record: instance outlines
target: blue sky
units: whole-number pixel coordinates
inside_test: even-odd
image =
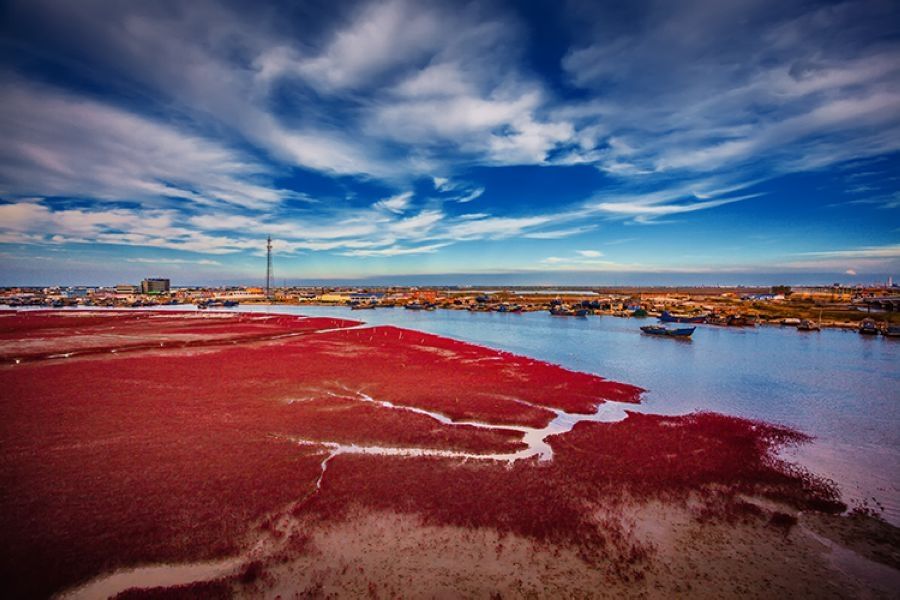
[[[105,284],[169,275],[175,284],[258,283],[264,275],[266,234],[276,239],[276,274],[279,282],[514,283],[533,284],[867,282],[900,275],[900,10],[896,2],[693,1],[621,2],[119,2],[4,2],[0,74],[0,284]]]

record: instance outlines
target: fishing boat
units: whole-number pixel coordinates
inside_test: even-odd
[[[896,338],[900,338],[900,325],[893,325],[889,326],[882,332],[884,336],[889,337]]]
[[[564,305],[555,305],[550,308],[550,316],[564,316],[587,317],[589,310],[584,308],[576,309],[572,309]]]
[[[797,331],[819,331],[822,327],[817,323],[808,319],[802,319],[797,326]]]
[[[755,320],[750,317],[739,315],[732,315],[728,317],[726,325],[732,327],[751,327],[755,325]]]
[[[673,314],[668,311],[664,311],[659,318],[660,321],[666,323],[678,323],[701,324],[706,322],[706,316],[697,316],[677,315]]]
[[[404,308],[410,310],[420,310],[433,311],[437,308],[435,304],[427,303],[429,304],[424,304],[417,302],[413,302],[405,305],[404,304]]]
[[[692,335],[696,328],[697,327],[671,329],[658,325],[649,325],[640,327],[641,331],[650,335],[675,337],[684,338],[688,338]]]
[[[876,322],[872,319],[868,318],[862,321],[860,325],[858,330],[860,334],[869,335],[877,335],[879,332]]]
[[[375,309],[376,305],[372,303],[356,303],[351,305],[351,310],[360,310]]]

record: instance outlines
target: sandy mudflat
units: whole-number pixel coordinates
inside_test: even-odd
[[[760,519],[741,523],[699,522],[688,508],[654,502],[615,512],[615,517],[634,522],[634,537],[654,545],[650,558],[638,564],[641,579],[610,573],[609,562],[586,563],[573,548],[540,543],[513,534],[500,535],[492,530],[423,525],[417,518],[389,513],[360,513],[339,524],[310,528],[304,553],[269,568],[257,582],[251,585],[233,584],[232,591],[243,597],[335,597],[364,596],[422,598],[491,597],[726,598],[893,598],[900,587],[900,570],[872,559],[889,549],[897,559],[897,529],[878,521],[819,515],[800,515],[799,523],[787,532]],[[893,536],[890,544],[857,540],[856,551],[834,543],[822,533],[835,537],[864,533],[879,539]]]
[[[499,535],[495,529],[425,525],[419,517],[388,512],[357,511],[334,523],[287,519],[282,522],[284,529],[298,534],[299,543],[280,538],[256,546],[256,552],[244,559],[260,568],[248,580],[245,568],[237,568],[232,575],[208,583],[217,594],[247,598],[333,598],[354,597],[409,598],[828,598],[895,598],[900,585],[900,573],[897,569],[898,529],[874,518],[795,513],[799,523],[789,529],[769,524],[767,511],[786,507],[760,500],[764,513],[735,522],[701,519],[693,503],[629,502],[595,512],[599,528],[609,529],[610,519],[620,523],[630,539],[653,549],[647,556],[630,564],[615,547],[605,556],[586,561],[575,547],[539,542],[514,534]],[[211,587],[129,590],[122,598],[208,597]],[[849,546],[834,541],[851,539]]]

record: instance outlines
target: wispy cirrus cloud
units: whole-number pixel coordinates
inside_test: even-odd
[[[303,199],[303,195],[271,185],[272,168],[229,146],[194,133],[99,102],[77,97],[54,88],[30,85],[17,78],[6,78],[3,82],[5,89],[0,116],[0,135],[5,140],[0,153],[0,178],[7,194],[80,197],[118,201],[139,201],[161,205],[183,205],[190,208],[226,205],[258,209],[276,204],[285,199]]]
[[[811,252],[804,252],[803,255],[830,258],[900,258],[900,244],[891,244],[882,246],[873,246],[851,249],[832,250]]]
[[[126,259],[126,262],[148,264],[172,264],[181,265],[185,264],[189,265],[193,264],[197,265],[216,266],[221,266],[222,263],[218,261],[207,259],[190,260],[186,259],[157,257],[153,258],[132,258]]]
[[[430,254],[448,245],[447,243],[440,243],[421,246],[409,246],[405,247],[397,246],[391,246],[386,248],[349,250],[339,253],[344,256],[365,257],[383,257],[400,256],[420,254]]]
[[[899,89],[896,84],[900,62],[900,47],[894,42],[882,42],[879,32],[889,36],[894,10],[886,3],[841,3],[823,6],[762,1],[727,6],[701,0],[678,6],[639,2],[624,10],[634,18],[623,28],[618,21],[595,19],[583,44],[570,49],[562,63],[573,83],[598,95],[580,106],[567,106],[560,110],[588,128],[593,121],[605,122],[607,145],[594,150],[598,165],[606,171],[624,176],[653,174],[662,171],[703,172],[743,168],[752,160],[753,170],[770,174],[813,169],[857,157],[897,151]]]

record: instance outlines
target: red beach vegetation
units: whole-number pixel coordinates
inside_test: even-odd
[[[0,390],[0,527],[6,539],[0,552],[0,574],[10,597],[46,596],[122,568],[244,555],[263,535],[273,535],[275,520],[289,518],[310,527],[335,523],[361,510],[413,514],[427,522],[515,533],[535,541],[577,548],[583,559],[605,565],[612,576],[638,577],[651,550],[618,524],[596,518],[596,507],[613,505],[625,495],[641,498],[714,496],[721,506],[733,506],[739,493],[765,495],[801,508],[840,509],[833,487],[774,458],[776,448],[807,439],[790,429],[714,414],[663,417],[634,414],[617,423],[580,422],[572,430],[548,438],[553,460],[508,458],[526,447],[522,428],[547,426],[558,410],[589,415],[603,401],[637,402],[641,389],[523,357],[436,336],[391,327],[349,328],[354,322],[331,319],[174,313],[26,313],[0,315]]]

